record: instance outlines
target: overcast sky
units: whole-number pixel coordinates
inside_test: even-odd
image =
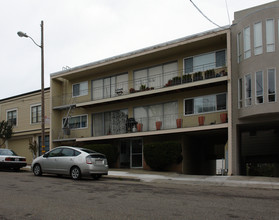
[[[18,37],[17,32],[22,31],[32,37],[37,43],[41,45],[41,33],[40,22],[44,20],[45,72],[45,87],[49,87],[50,74],[61,71],[63,67],[74,67],[125,53],[182,37],[212,29],[217,27],[202,16],[189,0],[0,0],[0,25],[1,29],[0,46],[0,75],[0,99],[6,98],[40,89],[41,84],[41,50],[30,39]],[[228,25],[233,19],[233,13],[237,11],[273,1],[272,0],[192,0],[208,18],[220,26]],[[229,16],[227,12],[226,1],[227,1]]]

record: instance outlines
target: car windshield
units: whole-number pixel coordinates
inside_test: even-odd
[[[16,156],[17,156],[17,154],[11,150],[7,149],[0,149],[0,155]]]

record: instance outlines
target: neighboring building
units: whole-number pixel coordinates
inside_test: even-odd
[[[233,117],[232,136],[233,142],[232,149],[233,163],[238,174],[260,175],[264,173],[273,176],[279,176],[279,106],[278,97],[279,91],[278,87],[279,83],[279,43],[278,39],[279,13],[279,2],[275,1],[267,4],[237,12],[235,14],[235,19],[231,27],[232,45],[232,79],[233,85],[232,90],[234,95],[232,97]]]
[[[27,158],[27,163],[31,164],[33,157],[32,153],[29,149],[29,141],[34,142],[35,140],[38,145],[39,149],[38,155],[42,154],[41,153],[41,90],[31,92],[15,96],[0,100],[0,121],[4,120],[10,122],[13,126],[13,133],[12,138],[5,143],[5,147],[14,150],[18,154]],[[50,149],[49,148],[49,139],[50,117],[49,119],[50,111],[49,106],[50,94],[50,90],[48,87],[45,91],[45,100],[46,106],[45,110],[46,114],[45,133],[46,134],[45,139],[46,150]]]

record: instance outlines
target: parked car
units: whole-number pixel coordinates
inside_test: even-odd
[[[20,168],[24,167],[27,165],[25,157],[19,156],[13,151],[9,149],[0,149],[0,168],[8,169],[19,170],[20,170]]]
[[[35,176],[39,176],[45,173],[61,175],[70,175],[74,179],[79,179],[83,176],[91,176],[95,179],[99,179],[103,175],[108,175],[108,165],[107,161],[106,156],[102,154],[85,148],[81,148],[66,146],[60,146],[52,150],[37,158],[32,162],[31,169]]]

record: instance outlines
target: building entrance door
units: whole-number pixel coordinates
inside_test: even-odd
[[[133,139],[135,140],[131,140],[131,167],[134,168],[142,168],[142,139]]]
[[[120,160],[120,167],[123,168],[141,168],[143,167],[142,162],[143,158],[142,154],[142,139],[133,139],[129,140],[123,140],[121,141]]]

